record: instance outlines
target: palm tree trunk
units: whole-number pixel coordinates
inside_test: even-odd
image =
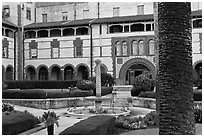
[[[192,71],[192,58],[191,23],[191,7],[190,3],[180,2],[163,2],[158,4],[158,15],[159,37],[159,83],[160,99],[159,130],[159,134],[165,135],[178,134],[182,135],[187,134],[195,134],[194,108],[193,94]]]
[[[54,124],[50,125],[47,127],[48,136],[49,135],[54,135]]]

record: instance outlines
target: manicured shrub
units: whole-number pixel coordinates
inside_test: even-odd
[[[194,99],[194,101],[202,101],[202,91],[194,91],[193,97]]]
[[[134,90],[131,90],[131,95],[134,96],[138,95],[142,92],[149,91],[151,90],[152,83],[150,78],[149,78],[143,74],[140,75],[136,77],[135,78],[133,82],[133,84]],[[136,92],[138,93],[133,93]]]
[[[139,95],[139,97],[148,98],[156,98],[156,92],[150,92],[152,91],[148,92],[141,92]]]
[[[37,118],[31,114],[30,113],[17,111],[14,110],[14,111],[8,114],[9,113],[2,113],[2,134],[5,135],[16,135],[20,133],[28,130],[37,126],[38,120],[38,118]]]
[[[14,109],[14,105],[7,103],[3,103],[2,106],[2,112],[12,112]]]
[[[101,73],[101,85],[104,86],[113,86],[115,84],[115,80],[113,76],[112,78],[112,75],[108,73]]]
[[[89,80],[81,80],[77,82],[76,86],[78,89],[85,90],[91,90],[95,88],[95,84],[91,81]]]
[[[96,116],[90,117],[77,123],[70,127],[69,127],[60,133],[59,135],[109,135],[113,134],[115,125],[115,117],[111,116],[103,115],[100,115]]]
[[[194,112],[195,116],[195,122],[198,123],[202,123],[202,110],[200,109],[196,109],[196,107]]]
[[[43,81],[37,80],[38,81],[24,80],[13,80],[11,81],[5,81],[5,84],[7,84],[7,89],[68,89],[68,87],[76,87],[77,81],[77,80],[64,81],[56,80],[48,80],[44,81],[43,79]]]
[[[131,96],[138,96],[139,95],[141,91],[137,90],[133,85],[133,87],[130,92],[131,92]]]
[[[93,96],[93,90],[84,90],[76,89],[75,91],[69,92],[68,93],[68,97],[82,97]]]
[[[104,96],[104,95],[111,94],[113,90],[113,87],[106,87],[102,86],[101,89],[101,95]],[[96,88],[92,91],[95,93],[93,93],[95,97],[96,95]]]

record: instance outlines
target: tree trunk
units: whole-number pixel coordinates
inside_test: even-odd
[[[47,128],[48,135],[54,135],[54,124],[53,124],[49,126]]]
[[[182,2],[162,2],[158,4],[158,15],[159,37],[159,83],[160,99],[159,130],[159,134],[166,135],[176,135],[195,134],[194,108],[193,94],[192,71],[192,58],[191,23],[191,7],[190,3]]]

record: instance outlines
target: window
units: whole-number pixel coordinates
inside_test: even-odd
[[[201,40],[202,36],[201,33],[194,33],[192,36],[192,47],[193,53],[201,53],[202,51],[201,47],[202,43],[201,45]]]
[[[37,49],[31,49],[31,59],[36,59],[37,57]]]
[[[109,30],[110,28],[110,33],[113,33],[122,32],[123,28],[123,26],[119,25],[112,25],[114,26],[110,26]]]
[[[47,14],[42,14],[42,22],[47,22]]]
[[[140,41],[139,42],[139,46],[138,44],[139,50],[139,55],[143,55],[144,53],[144,41],[142,40]]]
[[[77,28],[76,31],[76,35],[88,35],[88,28],[82,27],[81,28]]]
[[[202,19],[197,19],[193,21],[193,28],[202,28]]]
[[[149,55],[154,55],[155,51],[153,50],[155,50],[154,45],[154,40],[150,40],[148,46],[149,44]]]
[[[68,20],[68,12],[62,12],[62,20],[64,21]]]
[[[26,18],[29,20],[31,20],[31,9],[27,7],[26,14]]]
[[[100,23],[99,28],[99,33],[101,36],[102,32],[102,25]]]
[[[153,25],[150,24],[146,24],[146,31],[151,31],[151,26]]]
[[[132,24],[131,27],[131,32],[140,31],[144,31],[144,24],[138,23],[140,24]]]
[[[87,19],[89,14],[89,10],[83,10],[83,19]]]
[[[52,57],[54,58],[58,58],[59,56],[59,48],[53,48],[52,51]]]
[[[138,46],[137,41],[133,41],[132,44],[132,55],[137,55],[138,53]]]
[[[126,56],[127,54],[127,42],[124,41],[122,44],[123,55]]]
[[[113,10],[113,17],[118,17],[119,15],[119,7],[114,7]]]
[[[143,15],[144,13],[144,5],[138,5],[137,8],[137,14],[139,15]]]
[[[2,57],[4,58],[8,58],[8,49],[9,43],[7,39],[5,37],[2,41]]]
[[[122,52],[121,50],[121,46],[120,42],[116,42],[115,46],[116,48],[116,54],[117,56],[121,56]]]
[[[37,57],[37,42],[34,41],[36,40],[31,40],[30,44],[29,42],[30,55],[30,59],[36,59]]]
[[[129,25],[125,25],[124,28],[124,32],[129,32]]]
[[[10,10],[9,5],[3,5],[3,13],[2,11],[3,18],[11,17],[10,16]]]
[[[82,47],[81,46],[77,46],[76,48],[75,46],[75,53],[76,57],[82,57]]]

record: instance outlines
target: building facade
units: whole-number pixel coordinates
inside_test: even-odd
[[[97,2],[93,3],[89,2],[81,2],[75,3],[36,3],[30,11],[34,11],[33,16],[35,22],[24,25],[23,32],[24,36],[23,43],[23,51],[24,61],[23,66],[24,70],[24,79],[31,80],[61,80],[84,79],[95,75],[95,60],[99,58],[102,62],[101,68],[102,72],[106,72],[112,74],[116,79],[116,84],[132,84],[134,77],[147,71],[151,72],[153,79],[156,75],[155,60],[154,37],[153,3],[123,3]],[[202,12],[200,3],[192,3],[192,41],[194,76],[198,79],[202,79]]]

